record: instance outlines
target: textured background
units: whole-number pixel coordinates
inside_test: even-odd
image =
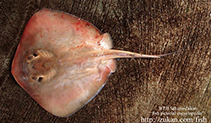
[[[27,123],[46,122],[54,122],[58,123],[63,122],[81,122],[85,123],[89,122],[93,123],[100,122],[141,122],[141,118],[166,118],[166,116],[157,116],[152,114],[153,111],[161,112],[166,110],[160,110],[161,106],[189,107],[198,108],[193,112],[201,112],[200,117],[205,117],[207,122],[211,122],[211,6],[211,2],[207,0],[170,0],[111,0],[16,0],[1,0],[0,5],[0,62],[0,121],[4,123],[11,123],[22,122]],[[67,12],[84,19],[92,23],[104,33],[106,32],[110,33],[113,39],[114,49],[118,49],[149,54],[159,54],[171,52],[186,47],[182,51],[160,59],[119,59],[116,72],[110,76],[105,87],[102,90],[90,103],[69,118],[60,118],[52,115],[40,107],[15,81],[10,72],[12,60],[24,29],[29,19],[34,13],[43,8],[48,8]],[[195,116],[177,115],[170,115],[169,118],[195,118]]]

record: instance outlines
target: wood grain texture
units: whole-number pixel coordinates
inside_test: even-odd
[[[2,0],[0,8],[1,12],[0,21],[1,32],[0,41],[0,100],[0,121],[4,123],[8,122],[13,123],[21,122],[25,123],[52,122],[60,123],[64,122],[71,123],[80,122],[87,123],[110,122],[141,122],[141,118],[164,118],[167,116],[161,116],[153,115],[152,112],[162,112],[161,106],[189,107],[198,108],[194,112],[198,111],[203,113],[199,117],[205,117],[207,122],[211,122],[211,29],[211,3],[205,0],[201,1],[175,0],[171,1],[163,0],[145,0],[141,1],[137,0],[109,0],[105,1],[101,0],[23,0]],[[68,12],[92,23],[104,33],[107,32],[112,35],[114,49],[118,49],[147,54],[159,54],[171,52],[186,47],[183,50],[173,55],[158,59],[122,59],[117,62],[118,65],[115,73],[111,75],[106,85],[99,94],[86,106],[69,118],[62,118],[56,117],[47,112],[38,105],[15,81],[10,72],[12,60],[24,29],[29,19],[34,13],[42,8],[46,8]],[[171,115],[167,117],[178,118],[186,118],[189,116],[183,115]],[[195,118],[195,116],[190,116],[188,117]]]

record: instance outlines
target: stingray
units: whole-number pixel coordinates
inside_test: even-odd
[[[116,58],[159,58],[170,54],[154,55],[148,55],[112,49],[112,40],[109,34],[107,33],[102,34],[97,28],[90,23],[75,16],[67,13],[46,9],[42,9],[34,14],[29,21],[26,26],[12,63],[12,69],[11,71],[15,79],[20,86],[38,103],[46,110],[54,115],[61,117],[67,117],[73,114],[93,99],[103,87],[110,74],[116,71]]]

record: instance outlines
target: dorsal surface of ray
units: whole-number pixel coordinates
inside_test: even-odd
[[[12,74],[20,86],[35,100],[46,110],[57,116],[66,117],[71,115],[90,101],[101,90],[110,74],[114,72],[116,68],[116,63],[115,58],[159,58],[169,54],[159,55],[147,55],[126,51],[112,50],[112,41],[109,33],[101,34],[98,29],[88,22],[67,13],[43,9],[34,14],[27,24],[20,42],[17,49],[12,65]]]

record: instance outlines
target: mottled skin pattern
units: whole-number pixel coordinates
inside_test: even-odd
[[[116,64],[114,58],[132,58],[130,57],[158,58],[166,55],[146,55],[124,51],[115,50],[111,50],[112,46],[112,41],[108,33],[101,34],[100,31],[88,22],[74,16],[62,12],[52,11],[47,9],[43,9],[35,14],[29,21],[26,27],[17,50],[12,65],[12,74],[21,87],[45,109],[51,113],[57,116],[65,117],[69,116],[78,110],[87,103],[101,90],[110,74],[116,70]]]

